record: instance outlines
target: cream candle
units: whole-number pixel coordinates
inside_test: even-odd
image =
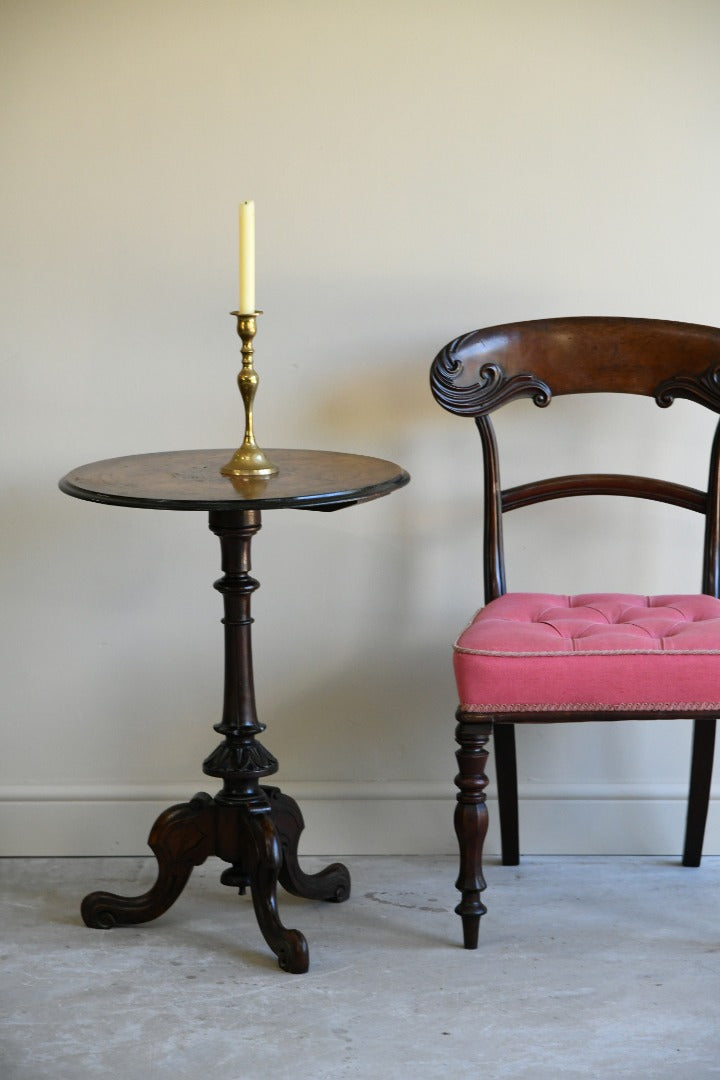
[[[254,201],[244,201],[239,208],[239,301],[238,310],[240,314],[251,314],[255,312],[255,210]]]

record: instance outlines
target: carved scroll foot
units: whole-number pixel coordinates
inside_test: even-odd
[[[214,850],[215,819],[213,799],[202,792],[189,802],[172,806],[161,814],[152,828],[148,842],[158,861],[158,874],[156,882],[148,892],[134,897],[126,897],[104,892],[94,892],[85,897],[81,906],[81,914],[86,925],[93,928],[108,929],[116,925],[130,925],[149,921],[164,913],[179,896],[188,880],[194,866],[201,865]]]
[[[459,789],[454,821],[460,852],[460,867],[456,886],[463,896],[455,911],[462,918],[464,948],[477,949],[480,918],[487,910],[481,899],[481,892],[487,887],[482,870],[482,852],[488,825],[488,818],[485,800],[485,788],[488,782],[484,770],[488,755],[486,745],[493,726],[490,722],[464,722],[463,714],[459,713],[456,738],[460,748],[455,752],[460,770],[454,781]]]
[[[269,801],[273,821],[282,846],[283,862],[279,877],[280,884],[290,893],[304,898],[338,903],[346,901],[350,895],[351,886],[349,871],[342,863],[333,863],[316,874],[307,874],[301,870],[298,861],[298,848],[300,835],[304,828],[304,821],[299,807],[295,800],[275,787],[263,787],[265,794]]]
[[[278,915],[276,889],[282,862],[282,853],[277,833],[269,813],[247,811],[247,836],[252,849],[248,858],[250,886],[255,914],[263,936],[271,950],[277,955],[280,969],[292,973],[306,973],[309,966],[309,954],[306,939],[298,930],[284,927]]]

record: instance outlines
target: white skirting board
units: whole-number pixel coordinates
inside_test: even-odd
[[[299,802],[306,825],[300,841],[300,854],[316,855],[389,854],[455,854],[456,844],[452,823],[456,792],[451,782],[430,781],[366,782],[287,781],[277,784]],[[150,855],[146,840],[155,818],[172,803],[185,802],[203,787],[202,782],[161,787],[105,786],[34,788],[16,786],[0,789],[0,857]],[[655,785],[530,785],[520,790],[521,852],[528,854],[597,854],[678,856],[684,835],[686,789],[680,785],[662,788]],[[704,853],[720,855],[720,800],[715,792],[710,806]],[[490,826],[485,851],[490,857],[499,853],[499,833],[495,800],[488,796]],[[213,780],[203,788],[212,795],[218,789]]]

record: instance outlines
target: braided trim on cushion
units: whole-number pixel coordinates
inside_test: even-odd
[[[679,650],[669,649],[592,650],[560,650],[521,652],[493,650],[479,650],[459,646],[459,637],[453,644],[454,651],[461,654],[491,657],[518,658],[549,657],[572,657],[641,655],[671,657],[692,656],[715,656],[720,655],[720,650],[698,649]]]
[[[641,702],[614,704],[601,703],[526,704],[496,705],[484,704],[461,704],[460,708],[463,712],[495,714],[501,713],[530,712],[544,713],[549,712],[559,713],[568,712],[598,712],[669,711],[708,712],[717,711],[720,715],[720,702],[673,702],[669,703]]]

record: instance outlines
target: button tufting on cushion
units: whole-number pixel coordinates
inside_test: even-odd
[[[462,707],[469,711],[493,712],[575,710],[663,710],[720,708],[720,600],[704,595],[585,594],[576,596],[511,592],[491,602],[479,612],[455,644],[455,670]]]

